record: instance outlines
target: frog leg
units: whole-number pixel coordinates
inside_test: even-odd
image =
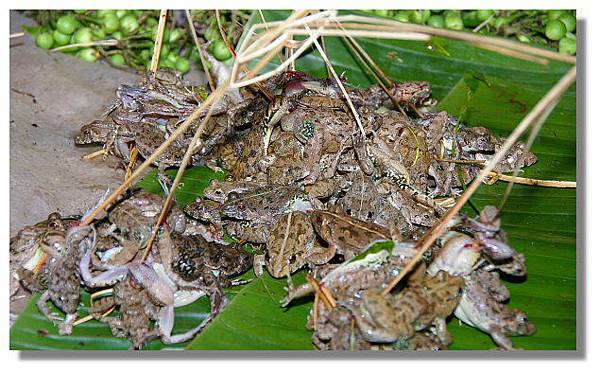
[[[304,283],[292,289],[285,289],[288,291],[288,295],[280,301],[282,307],[286,307],[290,302],[298,298],[301,298],[309,295],[313,293],[314,289],[310,283]]]
[[[58,321],[62,321],[62,318],[56,313],[51,311],[47,304],[50,300],[51,298],[48,290],[46,290],[40,297],[36,304],[38,309],[48,320],[54,322]]]
[[[59,330],[59,335],[70,335],[72,332],[73,327],[74,323],[77,319],[78,316],[77,313],[67,313],[65,318],[60,324],[59,322],[58,332]]]
[[[516,252],[513,248],[506,243],[499,240],[494,239],[490,238],[486,238],[482,236],[478,241],[483,252],[493,263],[499,262],[501,263],[511,259]]]
[[[452,336],[448,330],[447,331],[447,326],[445,317],[440,316],[436,318],[434,322],[435,326],[436,334],[437,335],[444,346],[449,346],[452,342]]]
[[[170,187],[173,183],[169,176],[165,172],[168,165],[162,162],[158,164],[157,180],[158,182],[162,188],[165,195],[166,196],[168,195],[170,191]]]
[[[165,344],[174,344],[184,342],[191,339],[208,325],[212,320],[224,307],[227,303],[221,291],[211,292],[210,298],[211,300],[211,314],[197,326],[184,333],[172,335],[172,331],[174,323],[175,313],[173,304],[161,308],[158,323],[160,331],[161,341]]]
[[[506,350],[515,350],[515,349],[511,340],[507,335],[502,332],[501,328],[497,325],[492,325],[489,332],[493,340],[501,349]]]
[[[90,248],[85,254],[79,264],[79,268],[82,279],[87,286],[93,288],[109,286],[115,284],[126,277],[129,271],[128,266],[123,265],[114,267],[94,277],[90,271],[91,253],[94,248]]]
[[[268,154],[268,148],[270,141],[271,135],[275,126],[284,116],[289,110],[292,106],[292,102],[288,100],[284,100],[278,108],[273,112],[268,115],[265,121],[262,126],[263,130],[263,152],[265,156]]]
[[[266,261],[265,256],[266,255],[263,254],[259,255],[254,255],[253,264],[253,269],[256,276],[259,277],[263,274],[264,270],[264,266],[266,266]]]

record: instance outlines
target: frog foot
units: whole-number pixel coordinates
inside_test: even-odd
[[[68,314],[63,322],[59,323],[58,328],[59,335],[71,335],[74,323],[77,318],[77,314]]]

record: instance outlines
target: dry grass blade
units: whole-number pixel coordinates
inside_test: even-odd
[[[419,263],[423,254],[447,228],[452,218],[456,215],[487,176],[498,163],[506,154],[524,132],[551,107],[553,108],[557,101],[564,93],[576,80],[576,68],[572,67],[560,80],[536,105],[520,123],[505,141],[501,148],[483,170],[476,177],[456,202],[456,204],[446,212],[439,222],[418,241],[417,246],[417,254],[394,280],[386,287],[382,293],[384,295],[388,293],[409,273],[414,269],[415,265]]]
[[[535,56],[518,51],[503,47],[491,45],[479,42],[474,43],[470,43],[479,48],[488,50],[508,56],[536,63],[543,65],[548,65],[550,61],[548,59]]]
[[[370,17],[355,15],[348,15],[338,17],[339,22],[360,22],[369,24],[369,28],[383,30],[393,31],[393,30],[409,32],[415,32],[461,40],[473,43],[480,43],[502,47],[518,51],[537,56],[544,57],[554,60],[575,64],[577,59],[572,56],[563,55],[553,51],[535,47],[519,42],[502,38],[486,36],[472,33],[456,31],[414,24],[400,22],[388,19]],[[361,28],[365,27],[361,23],[351,25]],[[346,24],[345,27],[350,28],[351,24]]]
[[[158,68],[161,50],[164,33],[167,18],[168,10],[164,9],[160,13],[159,22],[157,26],[157,34],[154,46],[150,69],[154,76],[155,76]]]
[[[13,33],[9,35],[9,39],[11,39],[24,36],[26,34],[23,32],[15,32],[17,33]]]
[[[315,46],[326,64],[328,69],[335,79],[337,84],[342,92],[344,97],[346,100],[349,107],[350,108],[359,128],[360,131],[363,137],[367,135],[366,134],[362,124],[362,122],[348,94],[345,88],[334,69],[325,52],[316,38],[315,38],[314,42]],[[305,27],[312,37],[314,34],[307,25]]]
[[[539,179],[527,178],[523,177],[511,176],[499,173],[493,171],[488,174],[488,179],[483,182],[487,184],[492,184],[499,180],[507,182],[511,182],[517,184],[536,186],[544,187],[561,188],[576,188],[576,182],[572,181],[543,180]]]
[[[55,48],[50,50],[52,52],[60,51],[75,48],[89,47],[98,46],[115,46],[119,44],[119,41],[115,39],[109,39],[105,40],[97,41],[85,43],[79,43],[71,44]]]
[[[202,51],[202,47],[199,40],[194,26],[193,21],[190,10],[185,10],[186,17],[188,22],[188,26],[196,47],[206,76],[208,81],[211,92],[215,91],[216,87],[212,77],[208,68],[208,64],[204,57]]]

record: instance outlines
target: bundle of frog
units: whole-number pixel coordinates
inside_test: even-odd
[[[314,291],[315,287],[327,290],[332,299],[317,297],[306,327],[314,331],[313,342],[318,349],[374,349],[395,350],[402,349],[433,350],[446,349],[453,339],[446,328],[446,321],[453,314],[461,321],[491,335],[495,343],[502,349],[514,349],[509,336],[532,335],[536,329],[519,309],[511,309],[505,304],[510,296],[508,290],[500,281],[500,273],[521,277],[525,275],[524,256],[507,245],[494,207],[486,207],[481,213],[479,221],[463,216],[456,221],[454,227],[441,238],[417,270],[413,271],[405,286],[384,296],[382,292],[416,254],[414,242],[407,241],[396,243],[392,249],[368,250],[360,256],[337,266],[330,265],[314,269],[311,273],[318,283],[309,283],[290,289],[289,295],[283,302],[284,306]]]
[[[281,75],[265,83],[268,90],[276,95],[271,103],[259,96],[243,100],[229,115],[231,131],[222,132],[214,150],[230,145],[237,152],[227,182],[213,181],[196,202],[186,208],[188,214],[205,223],[210,223],[215,232],[226,231],[241,241],[266,245],[267,266],[272,275],[278,277],[288,274],[274,270],[273,258],[291,262],[280,266],[293,271],[306,264],[317,264],[331,260],[337,252],[327,246],[328,256],[322,255],[323,248],[315,245],[314,211],[329,211],[329,225],[337,220],[356,219],[364,223],[389,228],[389,235],[399,237],[416,227],[427,227],[433,225],[446,208],[436,198],[455,194],[479,172],[481,165],[491,158],[503,141],[482,128],[462,128],[456,120],[444,112],[426,114],[421,119],[414,119],[399,111],[387,109],[387,93],[377,86],[364,90],[346,88],[365,130],[364,134],[357,128],[355,119],[343,100],[339,98],[338,86],[329,80],[317,81],[303,74],[294,72]],[[424,82],[405,82],[392,87],[391,93],[403,110],[410,112],[431,111],[430,86]],[[523,143],[518,143],[496,169],[502,172],[533,163],[536,156],[525,151]],[[290,231],[302,239],[292,244]],[[451,158],[467,164],[450,162]],[[281,250],[292,245],[297,249]]]
[[[89,310],[92,316],[109,325],[114,335],[130,338],[134,348],[139,348],[154,338],[159,338],[166,344],[178,343],[189,339],[204,328],[228,302],[223,289],[242,282],[231,278],[246,272],[252,265],[252,257],[238,245],[219,242],[197,222],[189,219],[175,207],[170,211],[157,243],[146,260],[141,262],[142,251],[160,214],[164,201],[163,197],[142,191],[137,191],[116,204],[105,217],[97,220],[92,225],[82,226],[76,218],[63,219],[55,213],[48,220],[20,231],[11,241],[11,273],[15,279],[31,291],[43,292],[37,304],[39,309],[49,320],[59,323],[58,330],[61,335],[70,334],[76,320],[82,287],[92,294],[110,295],[93,304]],[[182,334],[172,335],[176,307],[188,304],[207,294],[211,301],[211,312],[208,318],[194,328]],[[48,301],[65,313],[64,319],[49,308]],[[119,312],[117,316],[107,315],[115,307]],[[48,257],[43,261],[40,253]]]

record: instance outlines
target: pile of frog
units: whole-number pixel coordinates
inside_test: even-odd
[[[141,191],[131,193],[91,226],[78,226],[77,221],[51,216],[47,221],[23,230],[11,243],[13,278],[28,289],[44,291],[38,305],[47,318],[57,319],[46,306],[49,299],[67,315],[60,323],[60,333],[71,333],[81,286],[90,292],[109,296],[92,303],[91,316],[107,323],[115,335],[129,337],[136,348],[158,336],[166,343],[185,341],[200,331],[227,303],[223,289],[242,282],[233,278],[252,267],[259,276],[264,264],[272,277],[289,279],[287,304],[317,287],[315,307],[309,318],[315,346],[322,349],[444,349],[452,340],[444,324],[453,313],[457,318],[490,334],[500,348],[513,348],[507,335],[527,335],[535,331],[522,312],[507,308],[508,291],[499,280],[499,273],[525,276],[524,256],[508,246],[495,210],[485,208],[479,221],[463,217],[438,241],[419,271],[414,271],[405,285],[383,297],[382,290],[414,254],[414,243],[451,206],[464,185],[468,184],[504,143],[483,127],[466,128],[446,112],[436,112],[428,82],[401,82],[386,90],[376,85],[366,90],[340,86],[330,79],[318,80],[298,72],[286,72],[247,90],[231,91],[216,105],[190,162],[229,172],[226,181],[213,180],[196,201],[180,210],[174,206],[145,262],[139,261],[164,199]],[[105,152],[129,162],[134,148],[146,159],[194,110],[202,100],[202,89],[183,83],[180,78],[165,71],[156,77],[146,76],[138,85],[120,85],[115,102],[100,119],[82,127],[75,144],[103,144]],[[209,294],[213,311],[207,320],[185,334],[172,335],[174,308]],[[203,116],[155,161],[162,183],[169,183],[163,169],[179,165]],[[531,165],[537,158],[518,142],[494,169],[501,173]],[[313,283],[294,288],[290,275],[306,266]],[[363,251],[376,241],[396,242],[393,250],[364,255]],[[237,240],[237,244],[227,244],[221,239],[227,234]],[[253,246],[254,256],[240,248],[243,243]],[[344,98],[346,94],[353,104],[350,108]],[[119,315],[109,314],[116,307]]]

